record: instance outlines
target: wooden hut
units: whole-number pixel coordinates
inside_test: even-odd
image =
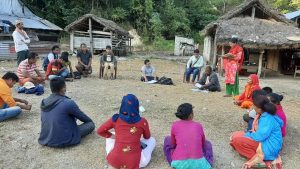
[[[228,52],[229,48],[229,44],[228,43],[233,35],[237,35],[239,38],[239,43],[243,46],[245,50],[249,51],[249,58],[246,58],[243,68],[246,71],[251,72],[257,72],[259,76],[267,70],[270,70],[286,74],[293,74],[295,66],[300,65],[300,29],[298,29],[295,23],[287,19],[276,11],[264,4],[259,0],[248,0],[242,4],[218,19],[218,20],[207,25],[201,33],[205,36],[204,43],[204,55],[215,67],[218,57]]]
[[[111,45],[115,54],[119,56],[125,56],[128,50],[132,51],[131,50],[131,38],[132,38],[126,30],[119,26],[113,21],[98,17],[92,14],[87,14],[65,27],[65,31],[70,32],[70,49],[73,51],[79,48],[81,43],[85,43],[89,47],[91,51],[98,53],[105,49],[107,45]]]

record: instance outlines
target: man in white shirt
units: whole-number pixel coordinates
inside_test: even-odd
[[[190,58],[188,62],[187,63],[186,78],[186,82],[189,83],[190,79],[190,75],[193,74],[192,83],[194,83],[197,75],[199,75],[200,72],[202,67],[204,66],[204,60],[202,56],[200,54],[199,50],[197,49],[194,50],[194,55],[191,57]]]
[[[23,22],[21,20],[17,20],[16,23],[16,28],[12,35],[14,40],[15,48],[15,50],[17,54],[17,64],[19,65],[23,60],[27,59],[29,53],[28,48],[28,44],[30,43],[30,39],[25,31],[23,30],[24,26]]]

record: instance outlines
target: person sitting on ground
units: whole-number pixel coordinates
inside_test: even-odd
[[[70,73],[67,66],[69,66],[70,69],[73,75],[71,64],[71,63],[68,59],[68,52],[63,52],[61,57],[59,58],[61,59],[55,59],[51,61],[48,65],[47,71],[46,74],[47,79],[51,79],[50,80],[57,77],[62,77],[66,80],[73,80],[72,78],[68,78],[70,77]]]
[[[171,136],[167,136],[164,141],[163,151],[168,162],[172,168],[179,169],[210,169],[213,164],[213,157],[212,146],[210,142],[206,140],[204,131],[203,127],[200,123],[193,121],[194,114],[193,113],[193,106],[188,103],[184,103],[179,106],[175,114],[180,120],[173,123],[171,129]]]
[[[44,58],[43,65],[44,71],[47,71],[48,65],[50,63],[55,59],[57,59],[60,57],[58,56],[60,49],[59,51],[59,47],[58,45],[54,45],[51,49],[51,52],[47,55],[48,56]]]
[[[80,46],[80,52],[79,50],[77,54],[78,64],[76,66],[77,71],[85,77],[92,73],[92,66],[91,68],[92,60],[92,54],[88,49],[86,45],[87,44],[82,43]]]
[[[284,112],[282,107],[281,104],[280,104],[283,99],[283,96],[275,93],[271,93],[266,96],[270,99],[270,100],[276,107],[277,110],[276,113],[283,122],[284,123],[281,129],[282,133],[282,137],[285,137],[286,135],[287,118],[286,117],[285,112]]]
[[[194,55],[191,57],[190,58],[187,63],[186,78],[186,82],[189,83],[190,81],[190,75],[193,74],[192,83],[194,83],[197,75],[201,72],[201,69],[204,65],[204,61],[203,56],[200,55],[200,51],[197,49],[194,50]]]
[[[282,168],[281,158],[280,158],[279,154],[282,148],[282,138],[281,127],[283,126],[283,122],[276,114],[276,109],[275,105],[271,103],[269,99],[265,96],[259,96],[253,99],[253,105],[257,115],[253,123],[252,130],[246,133],[242,131],[234,132],[231,137],[230,145],[241,155],[247,158],[248,162],[245,163],[242,168],[246,169],[250,168],[256,164],[265,163],[268,169],[272,167],[272,163],[276,163],[278,168]]]
[[[251,110],[247,110],[248,113],[243,115],[243,119],[247,124],[247,130],[245,131],[250,131],[252,129],[252,125],[255,118],[257,114],[255,111],[255,109],[253,107],[253,105]],[[257,90],[253,92],[252,96],[252,100],[253,100],[257,97],[261,95],[264,96],[268,95],[267,94],[265,90]]]
[[[249,109],[253,105],[252,100],[252,95],[255,90],[259,90],[260,88],[259,83],[259,79],[257,75],[255,74],[251,74],[248,78],[248,83],[246,84],[244,92],[241,95],[235,96],[235,101],[234,103],[242,108]]]
[[[204,73],[203,74],[199,82],[196,83],[199,83],[201,85],[200,90],[206,90],[214,92],[217,91],[221,91],[221,89],[217,74],[214,72],[213,71],[211,66],[207,66]]]
[[[104,54],[102,58],[101,57],[103,65],[102,65],[104,68],[103,76],[104,74],[104,79],[108,79],[108,75],[107,74],[109,69],[109,71],[110,79],[114,79],[114,74],[115,66],[117,61],[115,56],[114,55],[114,54],[111,49],[111,46],[106,46],[106,52],[105,50]]]
[[[106,143],[106,150],[108,154],[106,158],[110,166],[114,168],[120,168],[137,169],[141,167],[145,167],[150,161],[152,152],[154,150],[156,142],[154,138],[151,136],[148,123],[145,118],[140,117],[139,108],[139,102],[136,96],[129,94],[123,97],[119,113],[114,115],[110,119],[100,126],[97,132],[100,136],[107,138]],[[108,130],[113,129],[115,130],[115,135]],[[140,140],[143,134],[144,139]]]
[[[270,87],[265,87],[261,89],[264,90],[266,93],[267,94],[273,93],[273,89]]]
[[[31,110],[31,105],[28,104],[28,101],[24,100],[25,99],[14,98],[12,97],[12,93],[11,89],[19,80],[18,76],[14,73],[10,72],[7,72],[0,80],[0,122],[10,118],[18,116],[22,111],[22,109],[27,110]]]
[[[154,66],[152,66],[150,60],[146,59],[144,62],[144,64],[142,68],[141,69],[142,74],[141,81],[146,82],[154,80],[158,80],[158,78],[156,74]]]
[[[43,75],[40,72],[36,64],[37,64],[38,58],[38,54],[34,52],[30,52],[32,53],[29,53],[28,59],[23,60],[19,65],[17,70],[17,74],[19,78],[19,83],[22,87],[25,83],[26,82],[31,82],[35,84],[44,84],[45,79]]]
[[[68,72],[69,72],[69,76],[73,78],[74,78],[74,74],[71,62],[69,59],[69,53],[67,52],[62,52],[60,59],[63,61],[63,67],[66,67],[64,68],[69,69]]]
[[[39,144],[46,146],[53,147],[58,147],[62,148],[79,144],[82,138],[89,134],[94,130],[95,126],[92,120],[85,114],[81,111],[76,103],[65,95],[66,91],[66,84],[64,78],[58,77],[50,80],[50,86],[52,93],[48,98],[42,100],[41,105],[41,130],[40,135],[38,140]],[[84,123],[77,125],[76,121],[78,119]]]

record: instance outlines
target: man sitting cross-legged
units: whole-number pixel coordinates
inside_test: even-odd
[[[38,141],[41,145],[52,147],[64,147],[76,145],[80,143],[81,138],[89,134],[94,130],[95,126],[92,120],[85,114],[81,111],[76,103],[65,95],[66,91],[66,83],[62,77],[56,77],[50,81],[50,86],[52,93],[48,98],[42,100],[41,105],[41,132]],[[78,119],[84,123],[77,125],[76,121]]]
[[[11,89],[19,80],[18,76],[14,73],[10,72],[7,72],[0,80],[0,122],[10,118],[18,116],[22,111],[22,109],[29,110],[31,110],[31,105],[28,104],[28,101],[21,99],[12,97],[12,93]]]
[[[23,60],[19,65],[17,70],[17,74],[19,78],[19,83],[22,87],[26,82],[31,82],[35,84],[43,84],[45,80],[44,76],[41,73],[38,69],[37,65],[36,64],[38,60],[38,54],[34,52],[31,52],[28,57],[28,59]]]
[[[216,91],[221,91],[220,85],[217,74],[216,73],[212,71],[212,67],[211,66],[207,66],[205,70],[205,72],[202,76],[202,77],[199,82],[196,83],[198,83],[202,86],[201,87],[199,86],[201,90],[208,90],[213,92]]]

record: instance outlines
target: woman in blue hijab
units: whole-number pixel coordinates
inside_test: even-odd
[[[113,115],[110,119],[100,126],[97,132],[100,136],[107,138],[106,143],[106,150],[108,154],[106,159],[111,167],[116,168],[124,168],[137,169],[141,167],[145,167],[149,162],[151,158],[151,154],[154,149],[155,145],[155,139],[151,137],[148,123],[145,118],[140,117],[139,108],[139,102],[136,96],[132,94],[129,94],[123,97],[119,113]],[[115,135],[108,130],[113,129],[115,130]],[[141,140],[141,135],[147,140]]]

